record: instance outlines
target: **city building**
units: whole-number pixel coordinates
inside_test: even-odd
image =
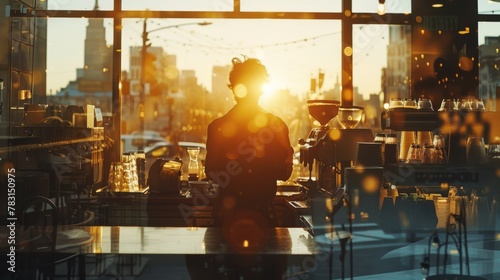
[[[5,0],[0,7],[0,211],[0,252],[7,259],[0,264],[2,279],[149,279],[411,279],[500,280],[500,145],[499,98],[500,0],[427,0],[257,1],[253,0],[181,1],[51,1]],[[261,88],[245,82],[240,93],[263,93],[246,106],[236,106],[232,91],[226,87],[233,57],[249,56],[263,61],[272,82]],[[421,105],[405,108],[402,103],[387,104],[392,98],[431,99],[434,108]],[[52,93],[49,89],[62,84],[63,88]]]
[[[500,37],[485,37],[485,43],[479,47],[480,57],[481,57],[479,69],[480,80],[479,85],[479,98],[483,100],[487,109],[492,111],[496,111],[496,104],[497,96],[500,92],[500,84],[499,59]]]
[[[56,91],[55,94],[46,96],[47,102],[55,104],[68,105],[94,104],[107,114],[112,111],[112,105],[109,101],[112,95],[112,76],[113,70],[112,55],[113,47],[106,42],[105,33],[105,28],[103,19],[89,19],[86,29],[84,45],[84,64],[82,68],[76,69],[76,80],[68,82],[67,86]],[[98,2],[96,1],[94,8],[95,12],[99,10]]]

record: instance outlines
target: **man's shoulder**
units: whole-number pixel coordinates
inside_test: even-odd
[[[262,108],[260,108],[260,112],[258,113],[263,114],[268,118],[266,119],[274,119],[280,121],[284,123],[282,119],[276,115]]]
[[[269,124],[273,126],[279,126],[284,127],[288,126],[286,124],[281,118],[274,114],[267,111],[263,110],[264,115],[265,114]]]
[[[210,122],[208,126],[210,127],[211,126],[215,126],[223,122],[224,122],[224,120],[225,116],[220,117],[216,118]]]

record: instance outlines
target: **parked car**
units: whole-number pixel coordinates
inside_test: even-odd
[[[132,134],[125,134],[121,136],[122,146],[122,152],[134,152],[138,151],[141,143],[145,152],[148,147],[154,144],[160,142],[164,142],[167,140],[159,134],[143,133],[134,133]]]
[[[164,138],[164,134],[163,136],[161,132],[150,130],[146,130],[142,131],[136,131],[132,132],[132,135],[142,135],[154,137],[159,137]]]

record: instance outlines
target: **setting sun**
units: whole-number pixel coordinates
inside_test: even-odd
[[[262,88],[263,92],[262,98],[265,99],[271,99],[274,94],[276,90],[276,85],[272,82],[268,82],[264,84]]]

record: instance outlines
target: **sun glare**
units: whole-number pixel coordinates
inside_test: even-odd
[[[264,84],[262,88],[263,92],[263,96],[262,97],[267,99],[272,97],[274,94],[276,90],[276,88],[275,84],[271,82],[268,82]]]

